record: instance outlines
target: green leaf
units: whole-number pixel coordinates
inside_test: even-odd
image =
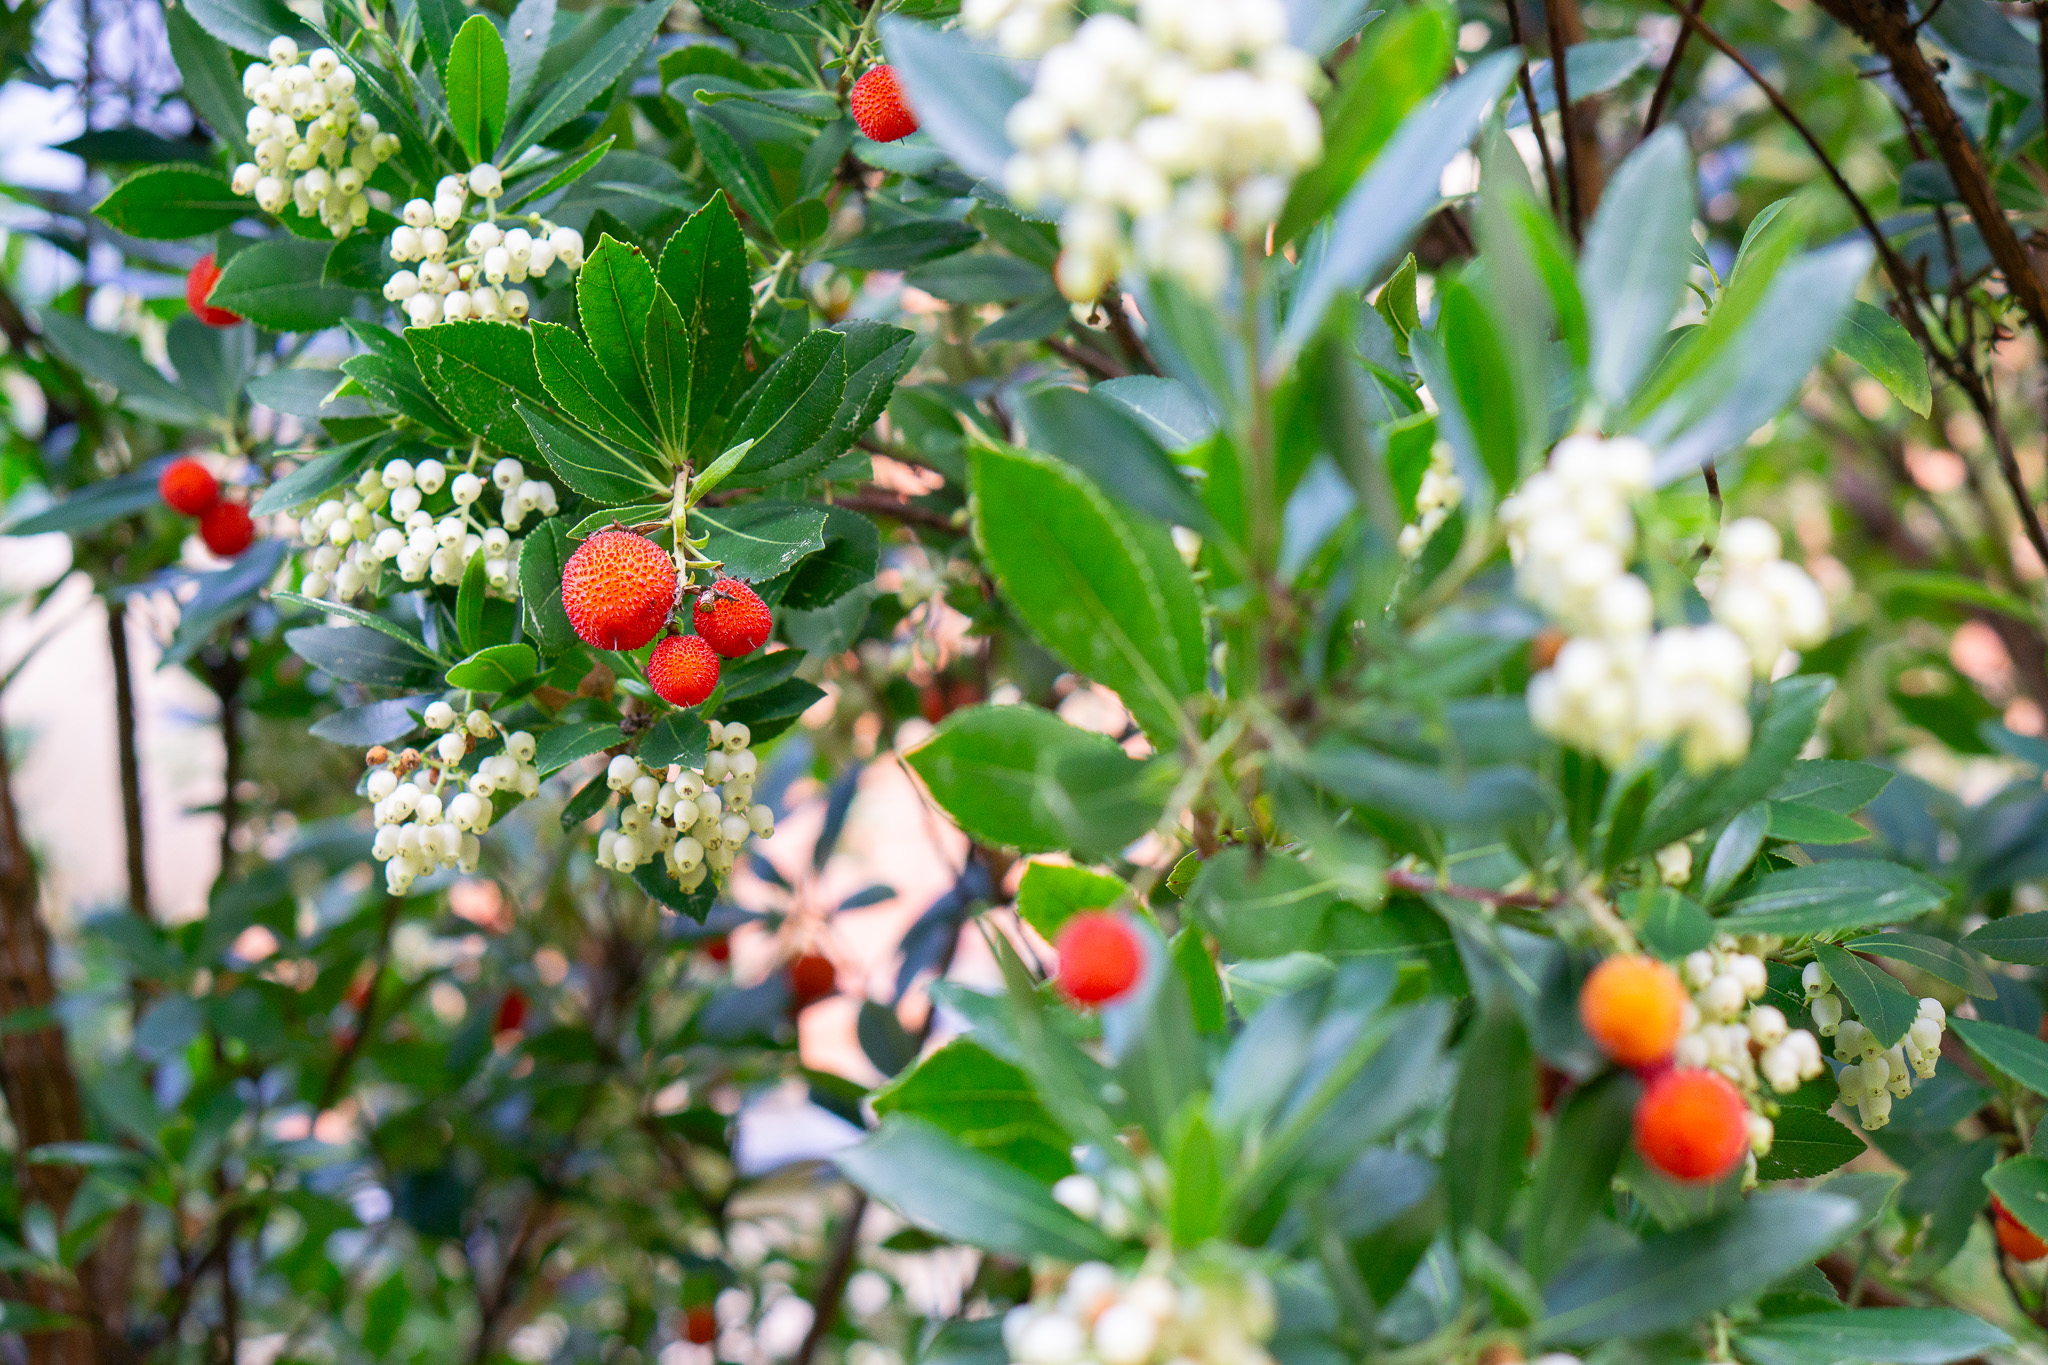
[[[1143,764],[1129,757],[1110,738],[1072,726],[1050,712],[1027,706],[981,706],[953,712],[907,759],[938,803],[965,831],[984,841],[1030,852],[1064,851],[1076,843],[1057,809],[1046,800],[1056,785],[1061,764],[1076,759],[1104,764],[1124,779],[1134,782]]]
[[[1462,1064],[1448,1119],[1443,1175],[1453,1228],[1471,1228],[1497,1240],[1506,1223],[1515,1194],[1523,1182],[1535,1102],[1535,1066],[1528,1036],[1510,998],[1504,993],[1496,997],[1464,1044]]]
[[[1842,944],[1844,948],[1855,952],[1897,960],[1926,972],[1979,998],[1993,999],[1996,993],[1988,975],[1967,951],[1944,940],[1923,934],[1895,931],[1858,938]]]
[[[1080,1220],[1053,1200],[1046,1186],[1009,1164],[965,1146],[930,1124],[899,1116],[885,1120],[880,1129],[859,1145],[836,1154],[835,1160],[844,1178],[918,1227],[964,1244],[1015,1257],[1048,1256],[1072,1262],[1114,1255],[1115,1247],[1097,1228]]]
[[[1394,758],[1354,745],[1328,739],[1301,757],[1302,772],[1319,786],[1365,809],[1396,820],[1449,829],[1493,830],[1542,818],[1551,810],[1548,790],[1524,767],[1501,765],[1452,773],[1427,765]]]
[[[1996,960],[2029,965],[2048,965],[2048,911],[2008,916],[1988,922],[1969,933],[1962,940],[1963,944]]]
[[[149,364],[135,342],[99,331],[80,319],[47,307],[38,311],[37,321],[45,342],[58,356],[90,378],[113,387],[119,405],[140,417],[179,426],[206,426],[215,419],[200,402]]]
[[[487,647],[474,653],[448,670],[447,681],[450,686],[478,692],[501,693],[509,691],[533,677],[538,668],[538,658],[530,646],[516,642]]]
[[[1784,841],[1820,845],[1837,845],[1857,842],[1870,837],[1870,831],[1847,816],[1820,807],[1798,802],[1769,801],[1769,836]]]
[[[610,153],[616,136],[607,136],[600,142],[572,158],[563,158],[541,164],[547,169],[522,175],[516,187],[508,188],[500,213],[516,212],[528,204],[542,199],[584,178]]]
[[[639,760],[648,767],[659,768],[674,764],[700,769],[708,751],[709,723],[694,710],[668,713],[647,730],[638,750]]]
[[[1190,1108],[1178,1123],[1171,1164],[1172,1186],[1168,1204],[1168,1225],[1176,1248],[1195,1248],[1221,1233],[1225,1212],[1225,1182],[1219,1145],[1201,1110]]]
[[[1442,171],[1468,145],[1519,69],[1520,53],[1500,50],[1479,60],[1438,98],[1410,113],[1341,203],[1329,224],[1327,250],[1308,256],[1296,284],[1292,308],[1265,367],[1269,376],[1281,375],[1320,328],[1327,309],[1338,296],[1364,287],[1405,245],[1420,222],[1438,204]]]
[[[670,449],[684,450],[691,395],[689,387],[692,371],[689,334],[685,329],[679,310],[658,283],[645,321],[643,347],[647,370],[647,383],[657,427]]]
[[[1758,1177],[1763,1180],[1778,1180],[1812,1178],[1840,1168],[1865,1153],[1866,1143],[1852,1130],[1830,1116],[1824,1110],[1783,1104],[1774,1122],[1774,1133],[1770,1152],[1758,1161]]]
[[[581,722],[555,726],[538,736],[534,763],[541,776],[545,777],[571,763],[622,742],[623,736],[617,725],[603,722]]]
[[[349,357],[341,362],[340,371],[384,407],[418,424],[430,440],[449,447],[465,444],[464,436],[452,418],[432,396],[409,352],[397,357],[374,353]]]
[[[663,492],[666,485],[641,456],[563,423],[559,423],[520,402],[515,409],[548,466],[576,492],[601,503],[619,505],[643,500],[652,492]]]
[[[188,0],[182,6],[205,31],[235,50],[264,58],[271,38],[280,35],[292,37],[304,49],[312,46],[307,26],[280,0]]]
[[[372,439],[326,450],[274,481],[251,509],[252,515],[260,517],[298,509],[312,503],[322,495],[355,478],[378,461],[387,448],[385,439]]]
[[[547,391],[565,414],[613,443],[651,455],[659,452],[660,442],[648,418],[630,404],[583,339],[563,325],[539,321],[531,323],[536,369]]]
[[[2035,609],[2022,597],[1962,574],[1934,570],[1892,571],[1873,576],[1868,586],[1882,600],[1886,609],[1900,616],[1918,614],[1953,615],[1957,608],[1965,612],[1980,608],[2008,615],[2017,620],[2031,620]]]
[[[182,79],[182,95],[207,128],[230,149],[231,157],[238,162],[249,155],[245,118],[251,102],[242,94],[239,68],[227,46],[202,29],[185,6],[163,12],[169,49]]]
[[[1785,777],[1769,793],[1771,800],[1816,806],[1845,816],[1857,811],[1881,793],[1894,775],[1890,770],[1866,763],[1838,760],[1804,760],[1794,764]]]
[[[1182,702],[1199,690],[1206,676],[1200,608],[1191,579],[1163,527],[1129,520],[1089,481],[1063,464],[1023,452],[980,449],[973,458],[975,532],[1006,600],[1040,640],[1072,668],[1115,690],[1156,743],[1177,743]]]
[[[698,434],[727,393],[744,347],[752,312],[751,283],[744,238],[728,200],[720,193],[685,221],[664,246],[658,265],[658,279],[678,308],[691,343],[692,365],[685,430],[685,449],[694,446]]]
[[[580,321],[590,348],[604,372],[632,410],[658,429],[646,355],[647,322],[653,310],[657,286],[652,268],[637,249],[604,234],[578,274],[576,288]]]
[[[247,246],[228,259],[210,295],[210,301],[274,331],[303,333],[320,331],[339,324],[354,311],[361,294],[325,282],[325,266],[333,244],[284,234]]]
[[[825,547],[826,509],[804,504],[758,501],[713,508],[699,507],[691,512],[693,530],[707,534],[704,555],[721,563],[725,574],[757,583],[778,576],[799,561]]]
[[[1124,506],[1213,537],[1221,533],[1214,517],[1151,434],[1116,404],[1085,391],[1059,386],[1024,391],[1012,401],[1028,447],[1059,458],[1079,469]]]
[[[547,85],[503,155],[502,164],[513,164],[522,152],[574,118],[636,65],[669,11],[658,2],[641,5],[616,24],[585,53],[565,75]]]
[[[1497,492],[1512,488],[1519,478],[1519,455],[1523,440],[1518,411],[1526,404],[1510,357],[1502,322],[1471,286],[1459,278],[1441,289],[1432,351],[1441,355],[1449,376],[1448,396],[1454,399],[1458,421],[1448,425],[1440,411],[1439,426],[1448,426],[1455,445],[1461,435],[1470,441],[1469,455],[1488,473]]]
[[[576,638],[567,617],[561,594],[562,572],[573,549],[560,518],[545,519],[522,539],[519,568],[520,596],[527,630],[546,657],[560,656],[575,644]]]
[[[1694,180],[1692,161],[1682,128],[1667,126],[1651,136],[1622,163],[1589,228],[1579,278],[1592,332],[1591,380],[1596,396],[1611,406],[1622,405],[1658,354],[1683,292],[1693,248]]]
[[[504,130],[509,89],[509,67],[503,41],[495,25],[484,14],[472,14],[460,27],[449,50],[444,81],[449,120],[457,138],[472,162],[490,161]]]
[[[1763,876],[1731,903],[1723,924],[1730,932],[1811,935],[1909,920],[1944,905],[1948,895],[1943,887],[1911,869],[1885,861],[1856,859],[1785,868]]]
[[[2000,1024],[1951,1016],[1949,1026],[1982,1061],[2021,1086],[2037,1094],[2048,1095],[2048,1044],[2031,1034]]]
[[[504,32],[509,74],[507,106],[509,112],[515,112],[523,106],[532,89],[543,59],[552,40],[557,11],[556,0],[521,0],[512,12]]]
[[[2009,1336],[1999,1328],[1967,1312],[1945,1308],[1856,1308],[1765,1319],[1740,1330],[1734,1338],[1741,1355],[1759,1365],[1832,1365],[1845,1361],[1882,1361],[1905,1365],[1944,1365],[2012,1345]]]
[[[1002,1161],[1044,1181],[1055,1180],[1071,1172],[1070,1140],[1045,1109],[1025,1072],[987,1051],[970,1037],[955,1038],[871,1097],[877,1115],[903,1114],[934,1125],[969,1148]]]
[[[1695,951],[1708,947],[1715,933],[1715,922],[1699,904],[1675,888],[1658,886],[1641,889],[1629,895],[1631,921],[1637,924],[1645,945],[1658,957],[1668,961],[1676,961]]]
[[[1708,859],[1700,892],[1701,901],[1710,906],[1716,903],[1754,863],[1767,832],[1770,813],[1768,802],[1757,802],[1745,808],[1733,817],[1716,840]]]
[[[802,458],[831,426],[846,387],[845,336],[832,330],[814,330],[778,359],[755,384],[735,411],[730,444],[752,441],[751,449],[725,481],[737,487],[757,486],[804,476],[816,470]]]
[[[229,182],[213,171],[195,166],[174,164],[143,169],[117,184],[93,210],[93,214],[120,232],[143,239],[176,240],[214,232],[259,212],[253,201],[234,194]]]
[[[765,162],[752,144],[738,136],[719,111],[693,102],[685,111],[689,128],[714,179],[740,210],[744,211],[763,232],[772,230],[782,207]]]
[[[1034,861],[1027,864],[1017,894],[1018,913],[1044,938],[1051,942],[1067,919],[1084,910],[1106,908],[1131,893],[1123,879],[1074,866]]]
[[[1821,709],[1834,688],[1832,678],[1800,675],[1774,683],[1763,705],[1747,757],[1735,767],[1707,775],[1675,777],[1657,791],[1644,813],[1643,822],[1631,847],[1630,857],[1652,852],[1761,799],[1783,779],[1816,727]]]
[[[1579,1241],[1595,1214],[1606,1204],[1614,1174],[1628,1148],[1639,1088],[1630,1077],[1614,1073],[1574,1090],[1558,1114],[1532,1191],[1529,1222],[1523,1239],[1523,1264],[1539,1282],[1567,1263],[1578,1249]]]
[[[1296,179],[1275,231],[1276,242],[1291,242],[1331,211],[1392,135],[1404,117],[1439,88],[1454,59],[1454,37],[1443,10],[1435,7],[1416,7],[1395,13],[1368,28],[1358,50],[1346,63],[1338,85],[1324,107],[1325,149],[1320,162]]]
[[[1729,1213],[1677,1231],[1649,1237],[1635,1248],[1597,1255],[1574,1265],[1546,1288],[1547,1315],[1532,1334],[1542,1343],[1592,1343],[1611,1337],[1641,1337],[1681,1327],[1713,1311],[1752,1296],[1825,1253],[1864,1222],[1865,1213],[1855,1200],[1823,1191],[1790,1194],[1762,1193]]]
[[[1188,896],[1188,904],[1217,939],[1219,950],[1226,959],[1277,958],[1296,951],[1312,951],[1322,946],[1325,922],[1336,899],[1337,884],[1321,877],[1296,858],[1270,852],[1255,860],[1250,850],[1235,845],[1206,860]]]
[[[404,334],[428,386],[462,429],[512,454],[537,461],[544,456],[517,410],[521,405],[544,410],[552,406],[535,365],[532,341],[525,328],[508,322],[464,321],[407,329]]]
[[[2033,1155],[2018,1155],[1998,1163],[1985,1174],[1984,1183],[2013,1217],[2038,1237],[2048,1233],[2048,1159]]]
[[[333,616],[339,616],[367,629],[373,630],[409,647],[420,656],[445,668],[449,661],[431,649],[421,640],[390,621],[360,608],[323,599],[315,599],[293,592],[280,591],[271,594],[271,602],[311,608]]]
[[[1903,325],[1887,312],[1868,302],[1852,301],[1834,337],[1834,348],[1861,366],[1907,408],[1918,416],[1926,417],[1931,409],[1931,384],[1925,356]]]
[[[285,632],[287,646],[319,670],[344,681],[380,686],[415,687],[440,681],[440,664],[424,656],[417,646],[377,630],[358,625],[299,628]]]

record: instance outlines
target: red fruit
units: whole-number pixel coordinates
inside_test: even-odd
[[[204,543],[213,554],[225,558],[235,557],[248,549],[255,537],[253,521],[245,505],[233,502],[219,502],[204,512],[199,518],[199,532]]]
[[[188,305],[201,322],[210,327],[222,328],[235,325],[243,321],[240,316],[226,309],[213,306],[206,301],[222,272],[215,262],[215,255],[209,251],[188,272],[185,291]]]
[[[521,993],[515,990],[505,996],[496,1013],[493,1032],[499,1034],[521,1030],[527,1016],[528,1008],[527,1002]]]
[[[834,994],[837,986],[836,969],[830,960],[821,954],[810,952],[793,959],[787,970],[790,988],[798,1010]]]
[[[714,962],[724,963],[730,959],[730,944],[727,936],[721,935],[706,941],[703,945],[706,956]]]
[[[1055,984],[1071,1002],[1090,1006],[1116,1000],[1136,985],[1143,971],[1143,949],[1137,934],[1123,917],[1107,911],[1090,911],[1074,915],[1062,926],[1054,942],[1059,961]]]
[[[182,458],[174,461],[161,472],[158,483],[159,497],[169,508],[185,516],[202,516],[219,502],[219,486],[213,475],[196,459]]]
[[[764,644],[772,630],[772,616],[767,606],[749,586],[737,579],[721,578],[698,596],[693,615],[696,631],[719,655],[737,659]]]
[[[1625,953],[1603,960],[1584,981],[1579,998],[1579,1015],[1588,1034],[1607,1056],[1626,1066],[1641,1067],[1660,1061],[1671,1054],[1682,1030],[1687,994],[1676,973],[1668,965],[1646,956]]]
[[[717,1324],[713,1309],[708,1305],[700,1305],[688,1309],[684,1317],[683,1337],[692,1344],[709,1345],[717,1336]]]
[[[1718,1180],[1738,1167],[1749,1144],[1749,1109],[1737,1089],[1719,1074],[1700,1069],[1671,1069],[1649,1081],[1633,1116],[1637,1149],[1651,1166],[1680,1181],[1698,1182]]]
[[[611,529],[592,536],[579,547],[564,567],[562,586],[564,607],[576,633],[586,644],[602,649],[635,650],[649,643],[667,623],[676,603],[676,573],[673,561],[654,541],[631,532]]]
[[[918,120],[906,105],[893,67],[885,64],[874,67],[858,79],[850,93],[850,109],[856,124],[865,136],[876,142],[892,142],[907,137],[918,130]]]
[[[718,654],[701,637],[670,635],[656,646],[647,663],[647,679],[654,692],[672,705],[685,708],[697,706],[709,696],[719,682],[720,662]]]

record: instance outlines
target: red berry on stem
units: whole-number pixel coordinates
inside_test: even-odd
[[[585,643],[600,649],[635,650],[649,643],[666,624],[674,608],[677,584],[674,563],[661,547],[648,538],[620,529],[594,534],[579,547],[564,567],[562,586],[564,607],[574,630]]]
[[[671,635],[657,644],[647,663],[647,679],[654,692],[672,705],[686,708],[700,705],[717,686],[720,670],[719,655],[702,637]]]
[[[730,944],[727,936],[720,935],[704,942],[703,946],[706,956],[714,962],[724,963],[730,959]]]
[[[717,1336],[717,1325],[713,1308],[708,1305],[699,1305],[686,1310],[683,1335],[687,1341],[699,1345],[709,1345]]]
[[[732,578],[721,578],[697,597],[692,619],[697,632],[720,655],[731,659],[745,655],[765,643],[772,629],[772,616],[767,606],[747,584]]]
[[[856,123],[863,135],[876,142],[891,142],[907,137],[918,130],[918,120],[905,103],[893,66],[884,64],[874,67],[857,80],[850,93],[850,109]]]
[[[199,518],[199,533],[207,548],[216,556],[227,558],[238,556],[249,548],[255,537],[253,521],[245,505],[234,502],[219,502],[204,512]]]
[[[1639,1152],[1650,1165],[1679,1181],[1698,1182],[1718,1180],[1736,1169],[1749,1145],[1749,1109],[1739,1091],[1720,1074],[1702,1069],[1671,1069],[1648,1082],[1634,1115],[1635,1140]]]
[[[159,497],[169,508],[185,516],[202,516],[219,502],[219,486],[211,472],[197,460],[189,457],[175,460],[160,473],[158,484]]]
[[[816,952],[808,952],[794,959],[788,967],[789,984],[796,1008],[800,1010],[835,993],[837,985],[836,968],[828,958]]]
[[[1059,962],[1055,985],[1073,1003],[1093,1006],[1118,999],[1135,986],[1143,973],[1143,948],[1137,934],[1123,917],[1107,911],[1086,911],[1072,916],[1061,928],[1054,942]]]
[[[209,251],[187,272],[186,295],[188,305],[201,322],[210,327],[222,328],[239,324],[243,318],[229,310],[211,305],[206,300],[223,273],[216,264],[215,255]]]
[[[493,1033],[504,1033],[522,1030],[529,1009],[526,1000],[520,992],[514,990],[507,993],[496,1012]]]

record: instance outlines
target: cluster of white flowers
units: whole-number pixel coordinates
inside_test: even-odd
[[[532,302],[524,290],[512,286],[543,277],[558,263],[572,276],[583,262],[584,242],[578,230],[554,225],[534,213],[499,223],[495,205],[504,188],[502,175],[496,166],[483,162],[464,174],[444,176],[437,184],[433,201],[415,197],[402,208],[402,225],[393,230],[389,250],[395,262],[420,262],[417,270],[400,268],[384,284],[384,298],[401,306],[415,327],[469,319],[521,321],[527,317]],[[482,208],[473,210],[470,195],[480,199]]]
[[[1114,11],[1092,14],[1063,42],[1046,51],[1039,45],[1067,22],[1038,0],[970,6],[967,22],[1032,55],[1044,50],[1031,93],[1012,106],[1005,127],[1017,151],[1004,170],[1005,189],[1024,208],[1063,205],[1056,279],[1064,296],[1079,303],[1093,300],[1129,260],[1174,276],[1208,297],[1219,293],[1230,275],[1231,237],[1254,240],[1278,217],[1294,175],[1322,155],[1322,126],[1310,95],[1321,77],[1314,59],[1287,43],[1287,16],[1281,0],[1138,0],[1138,22]]]
[[[700,770],[673,764],[659,770],[646,768],[633,755],[615,755],[606,772],[608,786],[623,796],[617,826],[597,836],[597,864],[626,873],[658,857],[685,892],[697,889],[708,873],[723,878],[750,837],[771,838],[775,827],[772,810],[751,800],[759,760],[749,749],[750,733],[746,724],[711,722],[708,752]]]
[[[1276,1314],[1273,1291],[1264,1277],[1244,1266],[1222,1263],[1185,1268],[1156,1257],[1154,1263],[1129,1276],[1102,1262],[1083,1262],[1060,1279],[1042,1283],[1029,1302],[1010,1310],[1003,1322],[1003,1340],[1013,1365],[1150,1365],[1155,1362],[1195,1365],[1272,1365],[1265,1344],[1274,1330]]]
[[[376,829],[371,856],[385,864],[386,886],[392,895],[406,895],[416,878],[443,866],[474,872],[481,856],[480,836],[494,820],[493,796],[501,792],[527,798],[539,792],[539,773],[533,763],[537,743],[527,731],[505,733],[481,707],[460,716],[447,701],[429,704],[423,716],[428,728],[442,732],[425,754],[409,748],[392,757],[386,752],[366,777],[365,794],[370,798]],[[482,740],[503,737],[502,750],[479,760],[473,773],[465,775],[461,766]]]
[[[1712,583],[1711,605],[1714,618],[1735,633],[1747,648],[1758,677],[1769,677],[1787,650],[1811,648],[1826,639],[1829,627],[1828,609],[1822,591],[1805,570],[1781,558],[1782,542],[1776,529],[1760,518],[1744,517],[1728,525],[1720,535],[1714,557],[1720,568],[1719,582]]]
[[[243,94],[253,102],[245,123],[254,160],[237,166],[230,181],[234,194],[253,197],[265,213],[282,213],[288,206],[304,217],[316,218],[338,238],[367,223],[370,205],[365,189],[370,175],[400,149],[399,138],[381,130],[375,116],[363,110],[355,97],[356,75],[330,48],[318,48],[301,60],[296,43],[281,35],[268,44],[269,63],[253,62],[243,72]]]
[[[1806,965],[1801,981],[1815,1025],[1822,1036],[1835,1038],[1835,1057],[1846,1064],[1837,1074],[1842,1103],[1856,1107],[1863,1127],[1874,1130],[1887,1124],[1894,1099],[1911,1094],[1914,1074],[1925,1080],[1935,1076],[1946,1020],[1945,1008],[1934,997],[1922,997],[1916,1018],[1898,1044],[1886,1049],[1871,1030],[1854,1018],[1845,1016],[1844,1000],[1832,991],[1833,982],[1818,961]]]
[[[1752,1158],[1768,1153],[1774,1133],[1770,1119],[1757,1110],[1762,1101],[1762,1083],[1778,1094],[1789,1094],[1827,1070],[1819,1042],[1809,1030],[1791,1028],[1781,1009],[1759,1001],[1769,984],[1765,961],[1729,935],[1720,935],[1710,947],[1686,956],[1680,970],[1691,997],[1674,1055],[1676,1066],[1714,1070],[1738,1087],[1753,1106],[1750,1121]]]
[[[1073,25],[1073,8],[1070,0],[965,0],[960,9],[963,22],[971,32],[993,36],[1003,54],[1017,60],[1030,60],[1041,56],[1069,36]]]
[[[393,459],[380,469],[366,470],[347,495],[324,499],[299,520],[299,532],[309,550],[302,590],[307,596],[343,601],[380,590],[384,565],[392,563],[404,583],[459,584],[472,558],[482,551],[488,588],[501,595],[514,592],[518,545],[511,537],[528,514],[552,515],[560,508],[553,484],[528,477],[520,461],[506,456],[494,464],[489,481],[466,466],[451,477],[442,461]],[[487,486],[494,486],[500,495],[498,524],[486,523],[481,499]],[[424,506],[431,498],[440,511]]]
[[[1417,522],[1402,528],[1397,540],[1397,547],[1403,558],[1416,559],[1462,500],[1465,487],[1456,470],[1453,453],[1448,443],[1439,442],[1432,450],[1430,462],[1421,478],[1416,497]]]
[[[1738,761],[1748,752],[1752,727],[1747,704],[1755,675],[1768,676],[1786,642],[1816,643],[1828,629],[1824,602],[1804,571],[1775,558],[1777,536],[1765,524],[1746,518],[1727,528],[1739,557],[1728,564],[1718,597],[1732,593],[1739,622],[1655,629],[1653,596],[1644,580],[1628,570],[1638,538],[1631,502],[1649,491],[1653,461],[1649,448],[1636,439],[1575,436],[1559,443],[1547,469],[1531,475],[1500,508],[1520,591],[1571,635],[1551,666],[1531,681],[1527,698],[1533,722],[1545,733],[1620,766],[1633,760],[1644,744],[1678,740],[1686,766],[1701,772]],[[1756,627],[1758,598],[1774,613],[1779,602],[1797,599],[1797,612]],[[1771,647],[1767,665],[1752,646]]]

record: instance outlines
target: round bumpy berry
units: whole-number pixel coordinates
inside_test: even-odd
[[[196,459],[182,458],[174,461],[161,472],[158,483],[159,496],[166,506],[185,516],[202,516],[219,502],[219,486],[213,475]]]
[[[235,325],[242,321],[240,315],[208,303],[207,299],[222,274],[213,253],[208,252],[188,272],[186,284],[186,297],[188,305],[201,322],[210,327],[222,328]]]
[[[1606,1055],[1625,1066],[1647,1066],[1671,1055],[1682,1030],[1686,991],[1676,973],[1668,965],[1641,955],[1619,955],[1603,961],[1585,980],[1579,996],[1579,1014],[1586,1031]]]
[[[772,618],[768,607],[746,583],[732,578],[721,578],[697,597],[693,618],[697,633],[720,655],[731,659],[745,655],[765,643],[772,629]]]
[[[817,952],[808,952],[794,959],[788,967],[788,983],[796,1008],[800,1010],[835,993],[837,984],[836,969],[829,959]]]
[[[1666,1071],[1649,1082],[1637,1106],[1634,1118],[1635,1140],[1639,1152],[1652,1167],[1678,1180],[1692,1182],[1716,1181],[1738,1167],[1750,1145],[1748,1108],[1739,1091],[1720,1074],[1702,1069],[1679,1068]]]
[[[701,704],[717,686],[721,662],[715,650],[700,637],[671,635],[656,646],[647,663],[647,679],[655,694],[674,706],[688,708]]]
[[[199,532],[203,542],[212,553],[223,558],[235,557],[247,550],[254,540],[254,523],[246,507],[236,502],[219,502],[202,514],[199,520]]]
[[[859,78],[850,93],[850,110],[862,134],[876,142],[892,142],[909,136],[918,130],[918,121],[905,102],[893,66],[878,65]]]
[[[650,539],[621,529],[594,534],[581,545],[565,564],[562,585],[564,607],[575,632],[585,643],[600,649],[634,650],[645,646],[661,631],[674,609],[677,573],[669,555]]]
[[[1062,994],[1073,1003],[1090,1006],[1114,1001],[1135,987],[1143,971],[1143,950],[1137,935],[1123,917],[1106,911],[1090,911],[1074,915],[1061,928],[1055,940],[1059,966],[1055,982]]]
[[[2048,1243],[2021,1224],[1995,1196],[1993,1202],[1997,1240],[2003,1251],[2018,1261],[2031,1262],[2048,1256]]]

